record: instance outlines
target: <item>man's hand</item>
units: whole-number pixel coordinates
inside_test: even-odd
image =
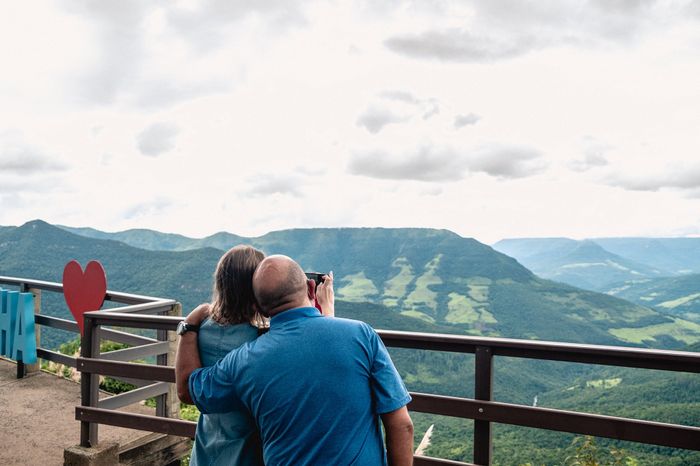
[[[413,465],[413,424],[407,409],[405,406],[394,411],[380,415],[385,430],[386,438],[387,457],[389,466],[409,466]]]
[[[209,316],[211,307],[209,303],[203,303],[196,307],[184,320],[190,324],[199,325]]]
[[[199,355],[197,341],[198,333],[192,331],[180,336],[176,358],[175,366],[176,382],[178,397],[183,403],[193,404],[188,385],[189,377],[194,370],[201,367],[201,361]],[[207,302],[199,306],[190,313],[184,320],[187,324],[200,325],[209,314],[210,306]]]
[[[334,300],[333,277],[333,272],[331,271],[328,275],[324,275],[324,280],[316,289],[316,298],[324,316],[330,317],[334,317]]]

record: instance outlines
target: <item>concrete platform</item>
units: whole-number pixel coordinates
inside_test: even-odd
[[[78,444],[80,439],[80,423],[75,420],[75,407],[80,404],[80,388],[79,384],[48,373],[41,372],[30,375],[22,379],[16,379],[16,366],[13,362],[0,358],[0,465],[59,466],[63,465],[63,449]],[[140,438],[149,433],[135,430],[99,425],[99,442],[117,442],[122,445]],[[122,409],[126,411],[144,414],[154,414],[154,409],[141,405],[133,405]]]

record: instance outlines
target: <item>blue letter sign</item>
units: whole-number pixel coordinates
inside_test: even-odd
[[[11,357],[14,337],[15,318],[15,314],[9,310],[16,306],[17,292],[10,292],[6,290],[0,290],[0,355]]]
[[[0,290],[0,354],[13,359],[22,361],[28,364],[37,363],[34,313],[34,297],[32,293],[22,293],[15,291]]]

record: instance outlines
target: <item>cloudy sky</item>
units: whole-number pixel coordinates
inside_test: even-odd
[[[200,237],[222,230],[253,236],[273,230],[301,227],[367,226],[444,228],[490,243],[507,236],[700,236],[700,0],[612,0],[254,1],[67,1],[3,2],[0,8],[0,225],[18,225],[35,218],[71,226],[89,226],[110,231],[144,227]]]

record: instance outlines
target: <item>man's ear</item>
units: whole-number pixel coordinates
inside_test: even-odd
[[[307,296],[313,303],[316,297],[316,284],[315,280],[309,279],[307,279]]]

